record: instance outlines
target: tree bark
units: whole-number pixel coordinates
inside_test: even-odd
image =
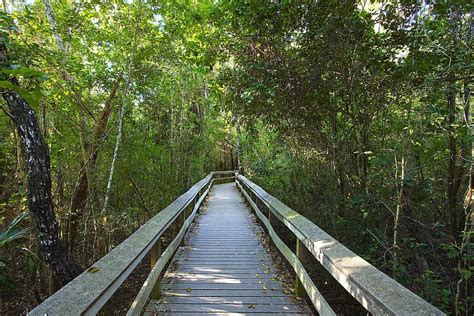
[[[15,124],[23,146],[23,151],[27,165],[28,191],[28,206],[36,237],[38,241],[39,255],[51,270],[56,281],[62,287],[83,271],[72,257],[65,250],[59,238],[59,226],[54,213],[52,199],[49,149],[44,140],[35,114],[26,101],[17,93],[10,90],[2,91],[2,96],[6,102],[12,118]],[[5,44],[0,44],[0,62],[7,63],[7,52]],[[13,77],[12,82],[17,85],[17,81]]]

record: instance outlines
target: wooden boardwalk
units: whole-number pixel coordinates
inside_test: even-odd
[[[285,276],[285,269],[273,263],[265,245],[268,238],[298,276],[296,287],[301,295],[303,289],[315,310],[322,315],[335,316],[335,312],[319,291],[300,260],[320,265],[351,295],[372,315],[446,315],[441,311],[422,299],[351,251],[316,225],[268,193],[259,186],[235,171],[216,171],[209,174],[144,224],[124,241],[85,271],[30,312],[30,316],[57,315],[94,315],[100,311],[123,284],[144,258],[149,257],[153,267],[127,313],[128,316],[166,314],[198,315],[203,314],[243,315],[248,314],[311,314],[309,307],[291,296],[284,284],[295,284],[294,277]],[[287,228],[286,232],[296,237],[296,253],[282,241],[271,224],[276,221]],[[175,235],[161,252],[161,239],[172,224]],[[264,239],[260,239],[262,228],[254,222],[254,217],[244,203],[244,198],[267,231]],[[214,181],[235,179],[236,183],[213,185]],[[168,263],[172,263],[161,283],[157,283]],[[263,212],[268,213],[274,221],[269,221]],[[206,197],[206,206],[201,205]],[[262,204],[270,207],[261,209]],[[161,296],[160,300],[150,299]]]
[[[172,272],[167,272],[162,284],[162,299],[149,302],[145,315],[166,314],[182,314],[186,315],[205,314],[234,315],[263,314],[312,314],[305,302],[297,301],[276,277],[276,267],[272,262],[269,254],[263,246],[257,233],[261,230],[251,219],[249,210],[234,183],[213,185],[208,200],[207,205],[188,238],[185,246],[180,247],[171,266],[175,267]]]

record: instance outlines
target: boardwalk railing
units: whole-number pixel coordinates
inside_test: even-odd
[[[192,187],[168,206],[148,221],[122,243],[80,275],[49,298],[29,313],[29,315],[96,315],[148,253],[150,253],[152,270],[141,290],[128,313],[132,315],[141,313],[148,297],[158,298],[160,294],[160,284],[159,277],[181,242],[214,181],[235,179],[236,171],[222,171],[211,173]],[[164,233],[171,225],[175,225],[179,230],[166,249],[162,253],[160,239]]]
[[[238,175],[237,184],[250,205],[265,226],[274,244],[292,266],[297,275],[296,290],[297,296],[303,296],[305,291],[313,304],[321,315],[336,315],[316,287],[301,263],[303,246],[307,248],[312,255],[334,278],[341,285],[366,309],[374,315],[444,315],[442,312],[380,271],[344,246],[313,223],[287,206],[242,175]],[[280,239],[271,224],[275,218],[286,226],[296,237],[296,254]]]
[[[140,315],[148,299],[158,299],[161,293],[160,278],[165,268],[182,241],[199,208],[214,182],[235,180],[250,206],[266,228],[272,241],[296,272],[296,295],[302,297],[306,293],[320,315],[335,315],[333,310],[316,287],[301,262],[304,248],[330,273],[338,283],[372,314],[379,315],[445,315],[440,311],[374,267],[351,251],[307,219],[290,208],[249,180],[235,171],[223,171],[211,173],[195,185],[147,222],[123,242],[84,272],[29,313],[29,315],[94,315],[102,308],[149,252],[151,260],[151,272],[126,315]],[[296,237],[296,254],[282,241],[272,226],[275,220],[281,221]],[[169,230],[173,230],[172,239],[162,252],[161,241],[163,234]]]

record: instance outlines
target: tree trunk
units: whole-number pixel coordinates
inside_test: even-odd
[[[460,240],[460,231],[462,224],[462,209],[458,202],[458,194],[464,170],[463,165],[464,164],[463,159],[467,150],[466,144],[462,144],[459,162],[457,155],[457,138],[455,125],[456,123],[456,80],[454,80],[455,74],[456,73],[450,72],[448,77],[449,79],[447,97],[448,117],[448,149],[449,153],[448,176],[447,194],[448,202],[448,209],[450,222],[451,234],[456,240]],[[449,16],[448,21],[451,27],[451,42],[453,48],[458,46],[460,14],[457,10],[453,9]]]
[[[49,0],[43,0],[47,18],[51,29],[55,38],[56,43],[58,47],[61,51],[65,51],[64,42],[63,44],[62,38],[57,31],[56,19],[55,18],[54,12],[51,5]]]
[[[116,141],[113,158],[111,163],[108,181],[103,205],[101,212],[101,217],[105,217],[107,211],[108,203],[110,195],[110,191],[112,186],[113,175],[114,175],[115,164],[118,157],[119,148],[121,141],[122,135],[123,121],[124,109],[125,105],[123,103],[119,111],[119,118],[117,134]]]
[[[474,164],[472,161],[472,157],[474,157],[474,144],[471,139],[467,146],[471,148],[471,156],[465,158],[471,161],[470,167],[468,187],[466,191],[464,207],[464,215],[463,234],[459,249],[459,257],[457,267],[457,272],[460,274],[459,279],[456,284],[456,291],[454,304],[455,316],[462,315],[462,311],[468,311],[469,309],[468,297],[472,296],[472,290],[469,289],[469,282],[461,272],[463,270],[468,271],[472,264],[469,258],[466,254],[469,250],[469,245],[471,242],[471,236],[474,229],[474,215],[473,211],[474,193]],[[470,105],[470,96],[471,94],[470,83],[465,79],[463,95],[465,121],[472,139],[474,136],[474,123],[472,119]],[[463,301],[466,306],[462,307]]]
[[[94,169],[98,157],[100,142],[105,137],[107,123],[111,115],[113,102],[120,84],[121,76],[119,76],[114,83],[114,84],[99,118],[94,127],[93,132],[93,138],[88,147],[88,159],[83,166],[80,171],[79,177],[76,188],[74,192],[71,204],[71,213],[69,221],[69,225],[68,234],[69,232],[68,245],[69,249],[72,250],[74,246],[78,229],[79,221],[82,217],[89,193],[89,186],[88,171]]]
[[[400,220],[401,216],[403,216],[405,208],[410,207],[408,206],[409,200],[406,190],[406,178],[407,156],[407,147],[406,140],[404,140],[403,145],[401,162],[400,185],[399,184],[398,200],[395,214],[394,218],[393,237],[393,253],[394,261],[398,264],[398,255],[400,251],[399,241],[400,231]],[[398,166],[395,167],[398,168]]]
[[[66,284],[83,271],[72,257],[66,252],[59,238],[59,227],[53,209],[51,190],[51,182],[49,149],[44,140],[35,114],[26,101],[13,91],[7,90],[2,92],[2,96],[6,102],[12,118],[15,124],[23,146],[23,151],[27,165],[28,187],[28,201],[29,211],[38,243],[39,255],[51,270],[57,283],[62,286]],[[6,45],[0,44],[0,62],[7,63],[7,56]],[[13,78],[11,83],[18,84]]]
[[[6,3],[6,0],[2,0],[3,8],[3,9],[5,13],[9,13],[7,1]]]
[[[152,216],[153,216],[138,186],[138,185],[133,177],[128,173],[127,173],[131,184],[134,190],[134,191],[138,198],[140,203],[144,209],[144,210],[147,215],[149,220]]]
[[[450,221],[451,234],[454,238],[458,239],[459,229],[459,221],[458,198],[458,193],[461,177],[461,168],[457,164],[457,151],[455,123],[456,114],[455,83],[450,84],[447,98],[448,114],[448,149],[449,153],[448,172],[448,182],[447,189],[448,209]]]

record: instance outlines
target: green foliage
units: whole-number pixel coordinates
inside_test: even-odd
[[[454,240],[458,242],[463,217],[462,195],[466,191],[472,139],[464,117],[469,114],[469,87],[472,77],[472,6],[467,1],[422,3],[416,2],[365,3],[353,2],[275,2],[263,4],[250,1],[220,2],[215,11],[215,16],[226,16],[225,20],[215,18],[215,24],[224,30],[225,49],[230,50],[232,58],[222,69],[219,78],[224,86],[232,110],[237,113],[245,128],[241,135],[242,161],[245,172],[264,188],[325,229],[353,250],[444,310],[452,308],[456,294],[457,270],[453,268],[459,258],[459,249],[449,244]],[[456,105],[454,109],[446,101],[453,93]],[[458,188],[450,186],[451,177],[460,182]],[[464,270],[458,272],[462,279],[471,275]],[[400,222],[395,223],[395,213],[401,212]],[[456,206],[448,210],[454,196]],[[395,229],[398,234],[394,243]]]
[[[7,225],[6,229],[0,230],[0,253],[4,256],[6,252],[7,248],[12,246],[19,241],[28,237],[29,233],[29,227],[23,228],[24,220],[28,218],[28,214],[29,213],[25,212],[20,214]],[[13,292],[17,290],[11,278],[6,271],[7,267],[5,263],[3,262],[5,258],[1,258],[0,265],[0,292],[3,293]]]
[[[28,213],[25,212],[20,214],[9,224],[5,230],[0,231],[0,249],[12,243],[13,241],[24,238],[29,234],[29,228],[21,228],[22,222],[28,217]]]
[[[435,275],[433,271],[425,270],[421,276],[421,277],[415,279],[415,284],[420,287],[419,293],[422,297],[436,301],[443,310],[448,310],[451,302],[451,297],[453,294],[442,282],[439,276]]]
[[[208,23],[211,2],[191,3],[152,3],[143,1],[99,3],[92,1],[51,1],[57,29],[52,28],[46,14],[43,0],[29,4],[19,3],[11,14],[0,13],[1,41],[8,46],[10,66],[1,65],[0,88],[18,92],[33,108],[46,141],[50,146],[53,202],[63,238],[69,235],[70,207],[81,171],[87,170],[88,194],[85,208],[81,218],[79,242],[73,254],[83,265],[89,264],[105,253],[99,252],[98,240],[105,239],[106,251],[119,243],[149,219],[227,158],[220,145],[232,137],[231,119],[222,108],[223,96],[212,69],[218,57],[210,51],[209,39],[216,32]],[[0,111],[0,201],[2,221],[7,221],[26,210],[26,174],[19,139],[7,111]],[[107,214],[101,214],[113,152],[118,121],[118,109],[122,106],[125,112],[122,140],[115,169]],[[28,238],[16,239],[24,248],[24,257],[31,283],[41,286],[43,266],[36,255],[36,241]],[[104,121],[104,136],[97,139],[98,122],[105,116],[104,107],[107,102],[111,102],[110,118]],[[3,236],[8,240],[25,236],[26,231],[11,231]],[[110,97],[115,80],[121,80],[114,99]],[[97,154],[97,161],[91,167],[90,156]],[[64,50],[56,44],[58,36],[63,41]],[[92,147],[96,148],[94,153],[88,152]]]
[[[472,260],[470,251],[460,251],[460,235],[472,247],[461,231],[450,231],[449,226],[461,227],[463,214],[462,197],[467,188],[472,137],[465,121],[472,78],[472,5],[467,1],[442,2],[266,1],[141,1],[52,1],[57,29],[51,27],[42,1],[18,5],[10,15],[0,11],[0,41],[8,46],[11,66],[1,66],[0,89],[14,90],[32,104],[50,148],[55,212],[60,220],[62,236],[67,236],[71,201],[76,191],[80,172],[87,170],[88,195],[80,226],[80,245],[73,253],[86,265],[97,259],[98,240],[105,239],[109,250],[207,173],[218,168],[233,168],[236,151],[243,171],[257,183],[331,234],[363,257],[445,311],[453,307],[457,280],[472,281],[472,267],[456,264]],[[8,222],[26,209],[25,175],[20,143],[5,111],[0,112],[0,177],[2,220]],[[114,148],[119,106],[125,110],[123,132],[107,213],[101,214]],[[34,251],[26,254],[32,281],[42,273]],[[95,138],[107,102],[111,102],[111,116],[104,124],[104,137]],[[457,180],[454,208],[446,194]],[[121,79],[115,98],[109,98],[115,82]],[[447,99],[454,94],[455,106],[448,106]],[[64,44],[64,50],[56,45],[59,36]],[[395,223],[396,211],[401,212],[400,221]],[[98,161],[90,164],[95,153]],[[20,85],[11,83],[14,76]]]

